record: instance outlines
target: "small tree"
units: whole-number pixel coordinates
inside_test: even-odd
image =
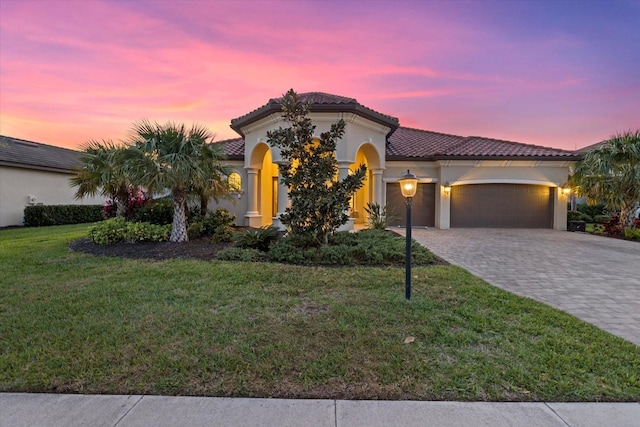
[[[190,190],[212,186],[212,180],[219,179],[228,172],[223,162],[224,154],[220,146],[207,142],[213,135],[205,128],[195,124],[190,130],[186,130],[184,125],[169,123],[162,125],[144,120],[135,124],[127,153],[131,175],[137,184],[156,194],[170,191],[173,203],[174,212],[170,242],[182,242],[188,240],[186,225],[186,200]]]
[[[587,197],[589,201],[597,203],[604,202],[609,210],[620,210],[620,221],[624,227],[632,227],[634,222],[634,214],[635,202],[640,200],[640,130],[615,135],[603,144],[586,153],[583,158],[576,165],[571,181],[574,188],[578,195]]]
[[[366,172],[366,168],[363,164],[355,171],[340,181],[338,175],[338,165],[335,156],[336,143],[344,135],[345,123],[342,119],[331,125],[330,130],[321,134],[318,139],[313,137],[315,128],[308,116],[308,106],[300,101],[298,95],[291,89],[283,96],[282,103],[283,117],[291,126],[267,132],[269,145],[280,148],[282,158],[287,162],[279,166],[283,183],[288,187],[291,204],[280,219],[284,224],[289,226],[293,234],[310,234],[319,242],[326,245],[330,234],[348,221],[347,211],[353,194],[362,187]]]
[[[116,208],[116,216],[125,216],[132,188],[124,156],[124,147],[116,145],[111,141],[99,142],[91,139],[81,147],[82,151],[79,158],[82,165],[75,169],[75,174],[70,179],[71,186],[78,187],[74,196],[78,199],[88,195],[93,196],[98,194],[110,198]]]

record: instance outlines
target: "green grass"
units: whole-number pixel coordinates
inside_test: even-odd
[[[68,241],[86,235],[87,225],[0,230],[0,392],[122,393],[179,395],[507,401],[637,401],[640,397],[640,348],[555,309],[499,290],[455,266],[422,267],[413,269],[413,300],[409,303],[404,300],[403,268],[336,268],[302,267],[278,264],[192,261],[187,260],[151,261],[96,257],[67,250]],[[413,344],[402,343],[407,336],[415,337]]]

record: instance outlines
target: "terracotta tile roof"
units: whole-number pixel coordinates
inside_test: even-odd
[[[452,135],[404,127],[399,127],[388,139],[386,150],[387,159],[392,158],[405,158],[430,157],[436,154],[442,154],[446,148],[461,143],[464,138],[459,136]]]
[[[574,157],[578,154],[572,151],[527,144],[510,141],[472,136],[464,138],[463,142],[457,145],[448,148],[444,153],[448,156],[462,156],[485,157],[492,157],[496,156],[501,157]]]
[[[549,158],[567,160],[577,160],[580,156],[578,152],[508,141],[478,137],[465,137],[411,128],[399,127],[388,139],[386,150],[386,160],[392,160],[417,159],[429,161],[441,159],[510,159],[529,158],[544,159]],[[237,160],[244,158],[244,140],[239,138],[216,142],[223,145],[229,159]]]
[[[214,142],[214,144],[220,144],[222,147],[228,159],[233,160],[240,160],[244,159],[244,150],[245,144],[243,138],[233,138],[235,139],[230,139],[219,141]]]
[[[73,150],[15,138],[0,135],[0,165],[22,168],[54,171],[61,172],[70,172],[74,166],[80,166],[79,156],[79,152]]]
[[[468,159],[476,159],[499,158],[503,159],[522,158],[560,158],[568,160],[574,160],[580,157],[578,152],[570,151],[495,139],[471,136],[465,137],[409,128],[400,127],[389,137],[386,152],[387,160],[394,160],[418,158],[426,160],[433,160],[449,158]]]
[[[353,112],[363,117],[390,128],[392,133],[399,126],[399,122],[397,118],[377,112],[359,103],[356,99],[322,92],[309,92],[298,94],[300,100],[309,104],[309,108],[311,112]],[[275,113],[279,113],[281,110],[282,97],[269,99],[268,103],[254,110],[247,114],[231,120],[231,128],[243,136],[242,127]]]

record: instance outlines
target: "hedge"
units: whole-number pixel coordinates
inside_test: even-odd
[[[55,225],[72,224],[96,222],[103,220],[102,205],[37,205],[35,206],[27,206],[24,210],[24,225],[28,227],[48,226]]]

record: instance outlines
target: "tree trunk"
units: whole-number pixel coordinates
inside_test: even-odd
[[[177,188],[172,191],[174,210],[174,214],[170,238],[170,242],[184,242],[188,241],[188,238],[186,226],[185,203],[186,197],[186,190]]]
[[[117,199],[113,199],[113,201],[116,205],[116,217],[124,217],[126,213],[127,209],[127,203],[121,200]]]
[[[623,228],[633,228],[634,224],[635,216],[634,218],[635,213],[635,209],[634,200],[626,204],[625,208],[621,209],[620,222]]]
[[[206,216],[208,209],[208,202],[209,202],[208,198],[202,195],[200,195],[200,213],[202,217]]]

